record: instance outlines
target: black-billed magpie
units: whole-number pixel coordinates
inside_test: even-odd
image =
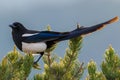
[[[95,25],[90,27],[79,27],[76,29],[72,31],[68,32],[63,32],[47,31],[43,31],[29,30],[25,28],[22,24],[18,22],[14,22],[13,24],[9,25],[12,29],[12,34],[13,40],[16,46],[22,51],[28,53],[33,52],[31,53],[36,53],[40,54],[40,56],[35,63],[37,63],[43,55],[45,50],[51,47],[52,45],[64,40],[66,40],[80,36],[85,35],[89,33],[91,33],[98,30],[103,29],[101,28],[105,27],[105,25],[118,21],[118,17],[115,17],[107,21],[100,24]]]

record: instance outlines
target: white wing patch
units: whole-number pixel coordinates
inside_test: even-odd
[[[31,36],[38,34],[38,33],[31,34],[25,33],[27,34],[23,34],[22,37],[26,37]]]
[[[43,52],[47,49],[47,45],[46,44],[42,42],[36,43],[28,43],[22,42],[22,49],[23,51],[28,53],[33,52],[31,53]]]

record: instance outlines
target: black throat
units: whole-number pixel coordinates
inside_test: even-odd
[[[25,34],[22,32],[23,33],[19,32],[16,32],[12,31],[12,36],[15,44],[22,52],[22,34]]]

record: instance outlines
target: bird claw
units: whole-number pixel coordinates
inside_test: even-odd
[[[41,69],[39,64],[36,62],[35,63],[34,61],[33,66],[35,69],[39,69],[40,70]]]

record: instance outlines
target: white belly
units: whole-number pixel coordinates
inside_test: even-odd
[[[31,53],[43,52],[47,49],[47,45],[46,44],[42,42],[36,43],[28,43],[22,42],[22,49],[23,51],[28,53],[33,52]]]

